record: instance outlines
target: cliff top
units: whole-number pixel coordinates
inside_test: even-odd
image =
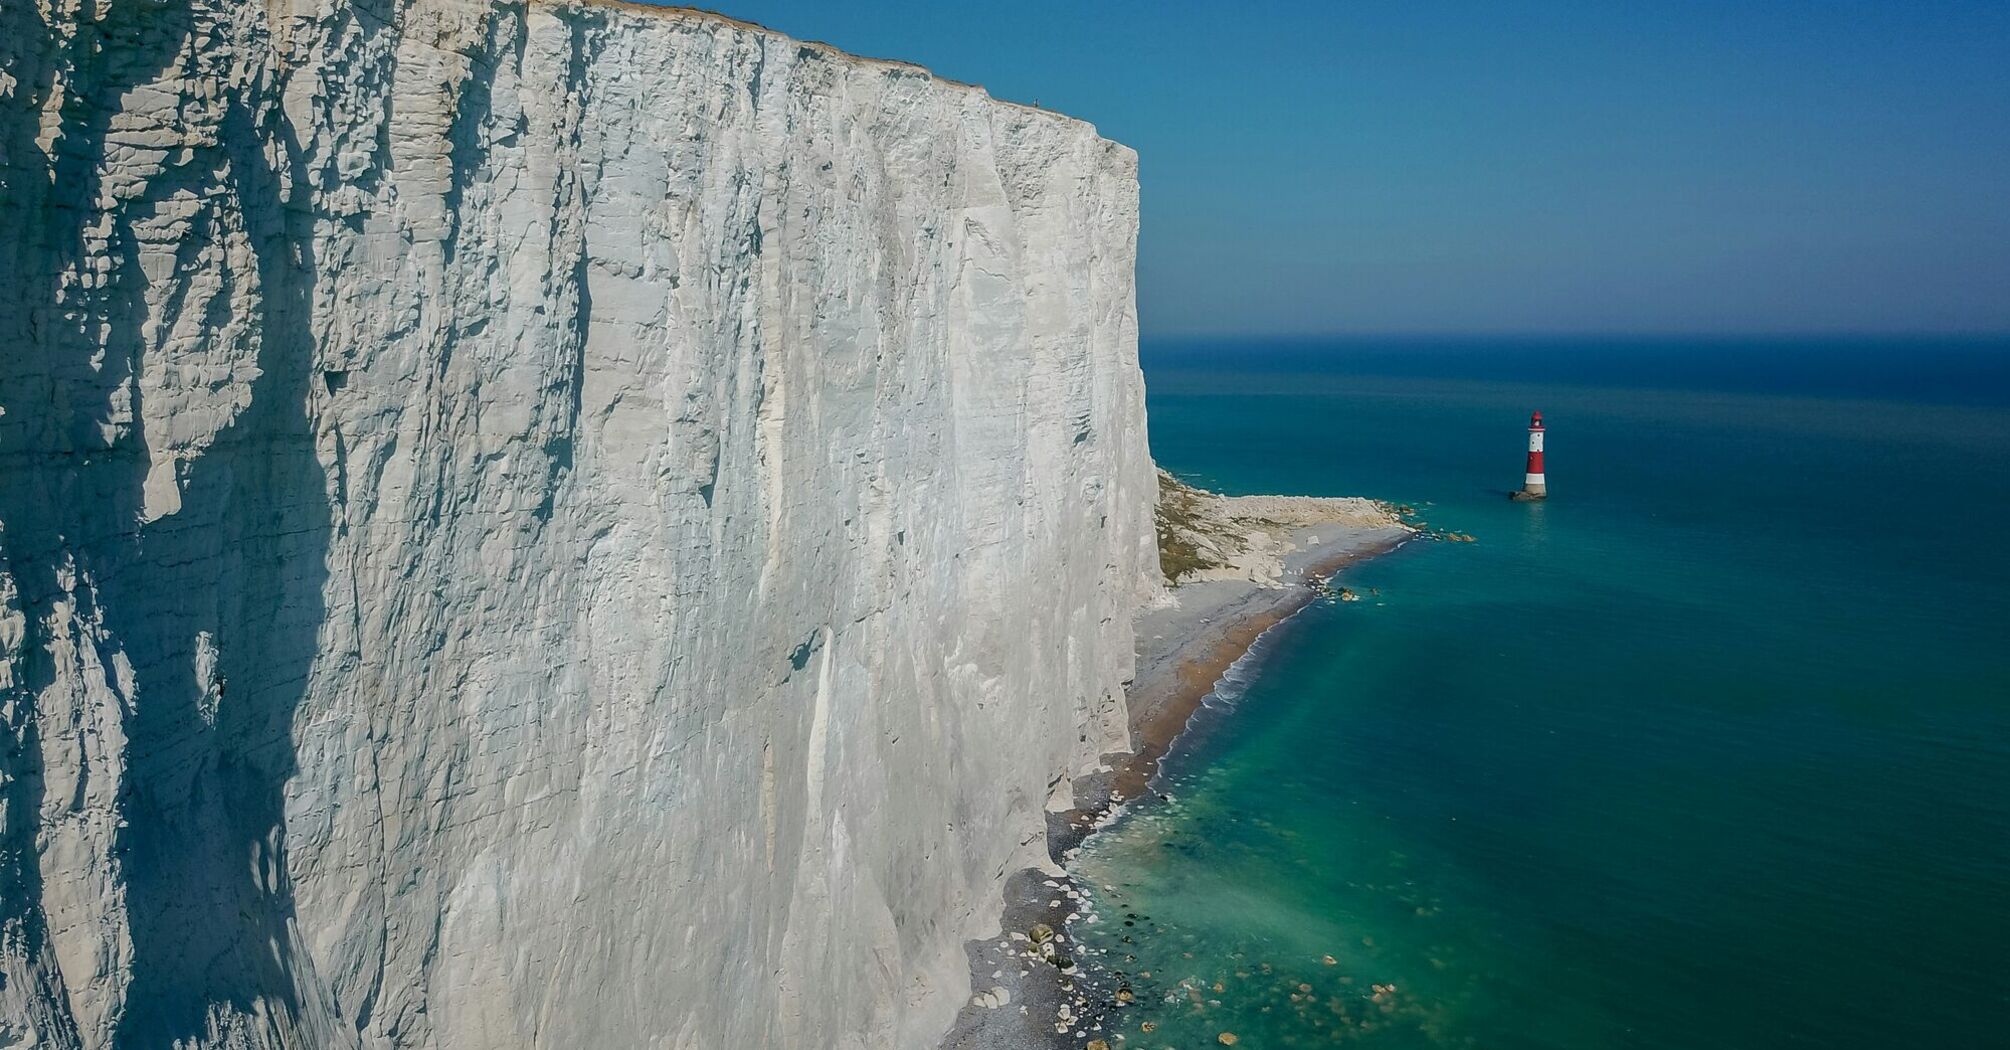
[[[548,6],[616,9],[650,17],[662,17],[713,23],[816,49],[828,57],[861,66],[916,73],[951,88],[974,92],[996,103],[1060,121],[1077,124],[1102,137],[1091,122],[1039,106],[998,98],[981,85],[943,77],[920,65],[906,61],[858,55],[824,42],[797,38],[764,25],[703,8],[642,2],[638,0],[536,0]]]

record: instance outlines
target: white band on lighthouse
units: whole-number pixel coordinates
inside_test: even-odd
[[[1544,432],[1539,430],[1531,430],[1529,433],[1529,441],[1528,450],[1532,452],[1539,452],[1543,451],[1543,440]]]
[[[1525,487],[1534,488],[1540,488],[1545,486],[1545,478],[1544,474],[1536,473],[1525,474]]]

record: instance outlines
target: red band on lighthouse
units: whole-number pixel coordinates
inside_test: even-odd
[[[1528,432],[1528,450],[1525,480],[1521,495],[1530,498],[1541,498],[1546,496],[1546,481],[1544,471],[1544,428],[1540,411],[1532,414]]]

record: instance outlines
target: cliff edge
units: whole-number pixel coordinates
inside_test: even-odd
[[[0,1047],[871,1047],[932,1045],[968,993],[963,942],[994,931],[1004,875],[1045,859],[1043,807],[1057,787],[1125,743],[1122,685],[1133,669],[1132,610],[1159,582],[1135,315],[1136,157],[1084,125],[890,63],[867,62],[715,16],[623,5],[459,0],[12,0],[0,9],[0,950]]]

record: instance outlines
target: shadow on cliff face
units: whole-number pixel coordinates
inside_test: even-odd
[[[190,48],[201,5],[121,4],[72,51],[79,98],[67,108],[49,163],[55,174],[29,216],[41,257],[8,292],[23,321],[24,342],[0,356],[0,397],[7,413],[0,518],[27,625],[20,707],[46,701],[58,676],[77,674],[51,657],[59,601],[75,601],[78,624],[97,616],[96,649],[109,662],[118,651],[130,662],[132,686],[118,715],[126,738],[115,865],[93,881],[122,884],[131,951],[129,979],[114,1041],[120,1046],[153,1047],[224,1033],[232,1045],[272,1045],[300,1026],[293,900],[285,859],[283,792],[296,767],[291,729],[317,650],[332,517],[308,407],[315,346],[310,325],[311,220],[288,205],[265,143],[290,156],[276,109],[254,112],[235,100],[226,111],[216,145],[151,179],[141,198],[112,205],[111,280],[57,296],[53,274],[93,270],[83,230],[103,216],[100,194],[110,115],[131,86],[149,81]],[[131,224],[165,197],[191,192],[209,202],[182,243],[184,254],[240,221],[256,255],[257,288],[240,276],[218,303],[251,303],[261,326],[250,404],[185,468],[181,512],[142,525],[143,485],[151,460],[139,427],[108,428],[128,388],[138,416],[147,289]],[[51,752],[34,738],[34,716],[16,737],[26,824],[35,824]],[[39,897],[46,873],[25,860],[9,881]],[[9,797],[8,839],[35,829],[20,827]],[[242,89],[247,100],[277,87],[256,82]]]
[[[38,840],[40,811],[46,796],[34,699],[53,677],[53,667],[40,639],[38,616],[54,586],[55,564],[46,556],[49,528],[38,519],[45,503],[38,480],[43,456],[38,439],[47,426],[30,415],[48,402],[46,351],[35,343],[37,312],[47,308],[48,291],[42,220],[49,194],[49,169],[37,141],[40,112],[27,100],[47,97],[56,57],[53,38],[39,14],[24,4],[0,4],[0,66],[9,76],[0,86],[0,501],[0,569],[15,590],[13,607],[0,609],[0,615],[22,617],[20,645],[9,671],[8,689],[0,698],[0,1045],[27,1041],[31,1030],[59,1046],[77,1044],[77,1033],[60,1004],[61,988],[43,967],[49,951]]]

